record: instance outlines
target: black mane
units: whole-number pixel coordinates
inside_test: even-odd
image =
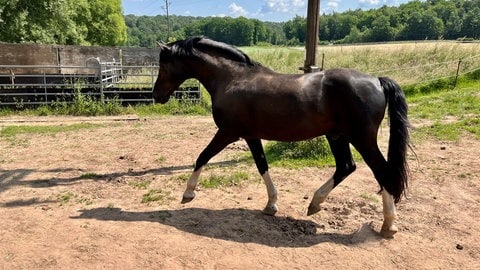
[[[199,52],[214,54],[218,55],[224,58],[231,60],[235,62],[242,63],[251,66],[257,66],[261,64],[251,60],[248,55],[243,52],[235,47],[224,43],[215,41],[204,37],[194,37],[187,39],[174,42],[167,44],[170,46],[172,55],[187,56],[200,56]]]

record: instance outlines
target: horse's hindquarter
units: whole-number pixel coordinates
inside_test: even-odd
[[[217,99],[213,106],[213,115],[218,126],[234,130],[240,137],[249,138],[259,138],[272,140],[289,141],[302,140],[326,134],[332,128],[333,120],[329,111],[329,106],[325,103],[323,90],[321,84],[323,73],[318,74],[306,76],[302,75],[286,75],[270,74],[262,76],[255,76],[248,79],[232,83],[221,98]]]
[[[361,127],[369,128],[373,127],[377,128],[384,116],[386,105],[386,99],[378,78],[350,69],[333,69],[326,72],[322,85],[325,97],[333,111],[336,123],[336,128],[338,131],[348,135],[352,132],[358,132]]]

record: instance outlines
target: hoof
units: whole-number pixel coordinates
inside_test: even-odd
[[[385,238],[393,238],[394,235],[398,232],[398,228],[394,225],[389,226],[391,227],[386,226],[382,226],[382,228],[380,232],[380,235]]]
[[[190,202],[195,198],[195,194],[192,196],[188,196],[188,197],[184,195],[182,199],[181,204],[185,204]]]
[[[277,207],[274,205],[272,206],[268,206],[263,209],[262,213],[266,215],[273,216],[275,215],[277,211]]]
[[[310,204],[308,208],[307,215],[309,216],[319,212],[321,210],[320,206],[316,205]]]

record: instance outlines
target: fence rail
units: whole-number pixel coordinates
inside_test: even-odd
[[[100,62],[98,58],[88,58],[83,66],[45,65],[0,65],[0,106],[25,105],[43,105],[55,102],[71,102],[74,96],[80,94],[87,95],[96,100],[107,101],[114,99],[124,104],[141,103],[154,103],[152,91],[158,72],[158,66],[153,65],[143,66],[124,66],[117,62]],[[174,97],[195,101],[200,100],[201,94],[199,82],[191,82],[182,85],[180,89],[174,92]],[[76,73],[68,73],[69,70],[75,70]],[[16,70],[21,70],[22,74],[17,74]]]

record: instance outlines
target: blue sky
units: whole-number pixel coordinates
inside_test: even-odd
[[[306,16],[306,12],[307,0],[208,0],[168,0],[170,4],[168,9],[170,14],[190,16],[200,16],[204,17],[211,16],[225,16],[236,17],[243,16],[249,18],[255,18],[264,21],[282,22],[292,19],[295,15]],[[393,6],[408,2],[410,0],[321,0],[321,13],[342,12],[351,9],[370,9],[380,7],[384,5]],[[145,15],[152,16],[165,14],[165,0],[122,0],[125,15],[126,14]]]

